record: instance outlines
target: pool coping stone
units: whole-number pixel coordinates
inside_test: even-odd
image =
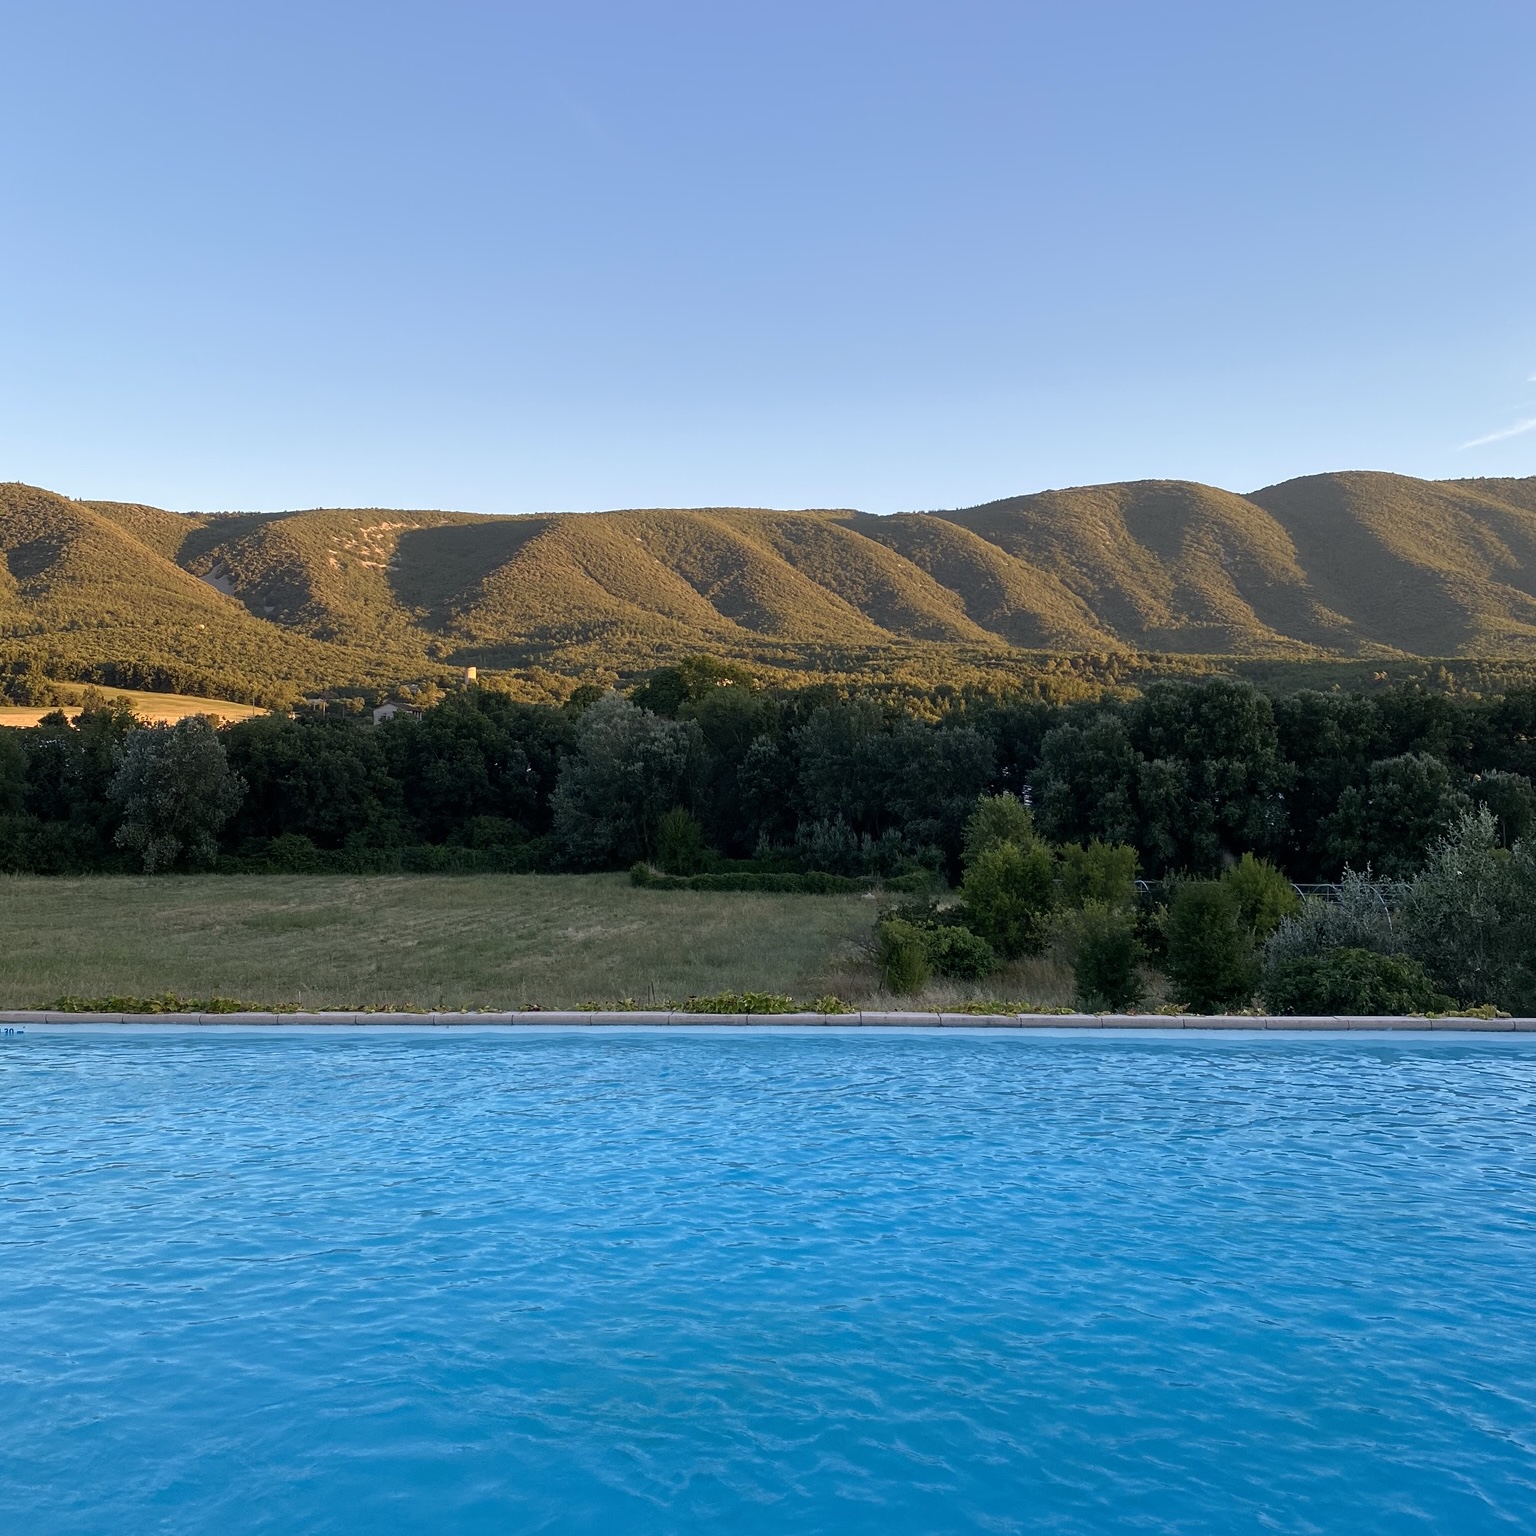
[[[868,1010],[837,1014],[715,1014],[667,1010],[523,1010],[512,1012],[438,1011],[424,1013],[344,1011],[186,1013],[64,1012],[53,1010],[0,1010],[0,1024],[99,1025],[470,1027],[852,1027],[937,1029],[1279,1031],[1333,1032],[1386,1031],[1453,1033],[1536,1033],[1536,1018],[1451,1018],[1339,1016],[996,1014]]]

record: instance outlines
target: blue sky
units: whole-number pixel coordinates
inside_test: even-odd
[[[1433,477],[1536,474],[1536,5],[1507,3],[1095,3],[847,3],[418,3],[0,0],[0,478],[184,509],[381,505],[519,511],[649,505],[947,507],[1057,485],[1152,476],[1192,477],[1240,490],[1320,469],[1380,468]]]

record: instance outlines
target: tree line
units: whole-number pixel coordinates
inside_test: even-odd
[[[1151,683],[1138,696],[1059,704],[987,695],[947,697],[920,715],[907,703],[844,694],[828,686],[770,691],[733,665],[700,658],[658,671],[628,695],[579,687],[563,706],[521,703],[489,688],[459,688],[425,711],[374,725],[353,717],[268,715],[216,729],[205,720],[151,728],[99,694],[72,720],[57,711],[29,730],[0,730],[0,868],[41,873],[221,867],[259,869],[416,867],[599,870],[646,862],[680,875],[715,869],[797,870],[889,878],[924,870],[959,881],[967,824],[981,796],[1009,795],[1030,806],[1038,834],[1056,845],[1101,843],[1133,849],[1141,876],[1216,876],[1250,853],[1300,882],[1336,881],[1346,867],[1406,879],[1465,813],[1485,810],[1506,847],[1536,830],[1536,688],[1480,700],[1405,687],[1365,693],[1303,691],[1276,697],[1234,679]]]

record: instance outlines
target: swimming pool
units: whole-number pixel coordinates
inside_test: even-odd
[[[1536,1525],[1536,1039],[1479,1037],[1081,1036],[843,1032],[31,1031],[0,1046],[0,1105],[7,1150],[0,1260],[3,1510],[17,1532],[227,1532],[1505,1532]]]

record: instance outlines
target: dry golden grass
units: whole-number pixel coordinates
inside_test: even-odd
[[[101,686],[93,691],[127,703],[140,720],[159,723],[173,723],[192,715],[210,715],[226,724],[265,713],[260,707],[228,700],[189,695],[165,694]],[[55,708],[60,708],[72,719],[78,714],[86,688],[80,685],[61,684],[57,690],[69,701],[60,706],[39,707],[19,706],[0,706],[0,726],[15,728],[35,725]]]

